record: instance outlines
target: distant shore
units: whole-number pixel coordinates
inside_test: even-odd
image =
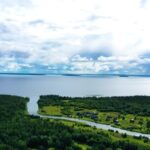
[[[33,75],[37,76],[35,75],[40,76],[42,76],[47,75],[45,76],[52,75],[59,75],[66,76],[70,76],[74,77],[72,76],[79,77],[150,77],[150,75],[144,75],[140,74],[142,75],[130,74],[78,74],[64,73],[60,74],[62,73],[11,73],[7,72],[9,73],[5,72],[6,73],[1,72],[0,75]]]

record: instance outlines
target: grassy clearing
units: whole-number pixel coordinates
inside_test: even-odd
[[[44,106],[43,108],[39,110],[40,115],[41,114],[50,115],[54,115],[58,116],[62,115],[61,111],[61,107],[59,106]]]
[[[85,150],[90,149],[90,146],[83,144],[75,143],[75,146],[76,144],[79,148],[80,146],[80,149]]]

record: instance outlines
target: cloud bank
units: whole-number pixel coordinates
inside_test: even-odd
[[[108,73],[145,74],[150,74],[150,46],[149,42],[150,36],[150,2],[147,0],[98,0],[20,0],[0,0],[0,13],[1,11],[0,20],[0,72],[17,72],[40,73],[95,73],[99,74]]]

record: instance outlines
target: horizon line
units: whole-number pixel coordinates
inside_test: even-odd
[[[61,75],[68,76],[66,75],[70,76],[68,75],[72,76],[70,75],[74,76],[87,75],[98,75],[96,76],[100,75],[101,77],[101,75],[112,76],[150,76],[150,74],[128,74],[120,73],[116,74],[114,73],[110,74],[112,73],[108,74],[104,73],[104,74],[88,73],[28,73],[14,72],[0,72],[0,75]]]

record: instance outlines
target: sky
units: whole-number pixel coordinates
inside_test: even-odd
[[[137,74],[150,75],[150,0],[0,0],[0,72],[31,73],[55,73],[96,74]]]

